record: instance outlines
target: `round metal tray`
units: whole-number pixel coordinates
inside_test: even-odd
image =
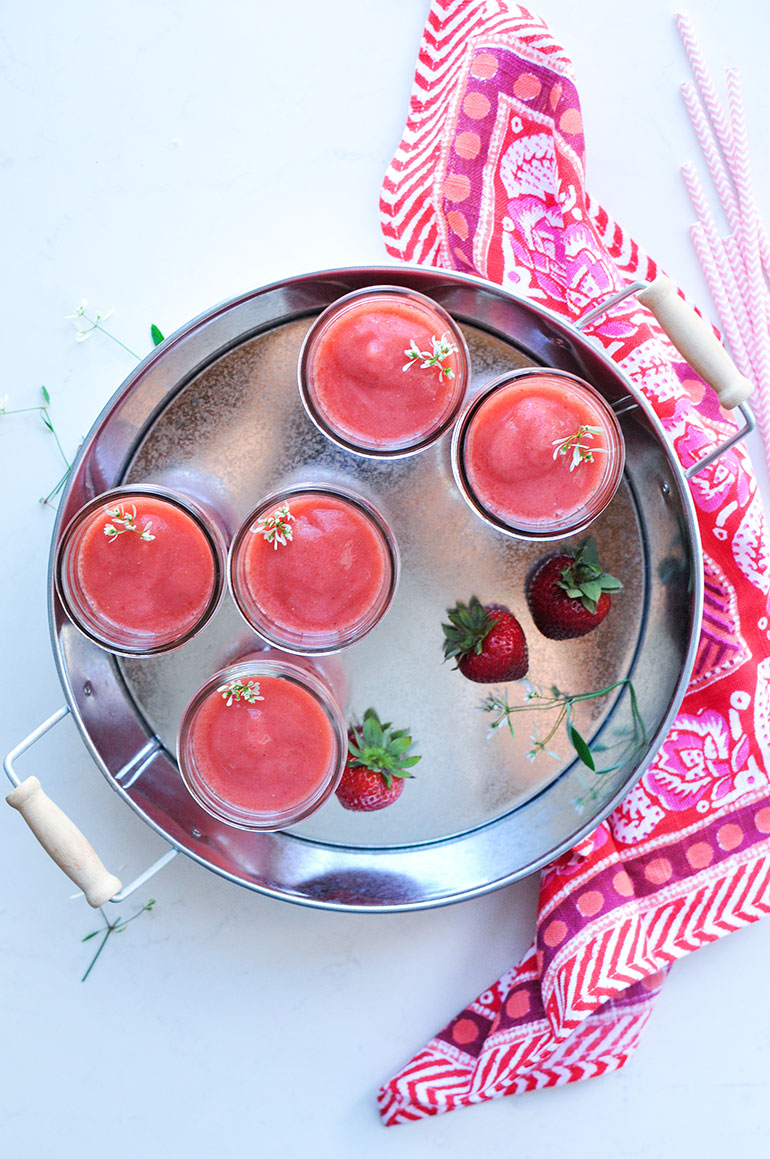
[[[581,839],[625,796],[664,736],[686,687],[695,655],[702,603],[702,557],[689,490],[655,416],[607,356],[561,318],[479,280],[436,270],[385,267],[322,272],[271,285],[215,308],[170,338],[136,369],[100,416],[84,444],[61,503],[52,552],[65,525],[82,503],[112,486],[139,481],[173,486],[219,512],[231,531],[265,493],[289,484],[321,480],[343,483],[371,498],[390,520],[402,552],[402,579],[393,607],[369,638],[324,663],[340,667],[349,690],[348,715],[359,716],[370,703],[383,716],[411,729],[421,760],[397,804],[378,814],[350,814],[334,799],[302,824],[277,834],[248,834],[220,824],[199,809],[182,785],[172,752],[184,704],[210,673],[258,645],[228,599],[202,634],[176,652],[143,660],[117,660],[90,643],[66,619],[49,579],[51,625],[55,656],[70,707],[97,765],[126,802],[175,847],[234,882],[290,901],[322,907],[381,912],[437,905],[482,893],[530,873]],[[601,629],[581,640],[554,642],[541,637],[529,618],[523,589],[527,572],[549,547],[515,541],[485,526],[467,507],[452,482],[448,435],[416,458],[379,462],[349,455],[326,440],[306,418],[296,385],[297,354],[314,316],[348,291],[376,284],[406,285],[434,298],[461,324],[471,352],[473,389],[510,368],[541,364],[577,373],[601,391],[619,415],[628,451],[624,484],[604,515],[593,527],[606,569],[623,579],[624,590]],[[526,758],[535,714],[518,715],[514,737],[503,727],[489,737],[489,717],[478,709],[489,688],[468,682],[442,660],[440,624],[450,604],[472,596],[509,605],[524,625],[530,648],[530,680],[577,694],[631,676],[650,745],[642,762],[636,754],[611,773],[592,775],[560,737],[533,761]],[[632,722],[628,690],[582,704],[576,721],[582,733],[615,758],[626,749]],[[506,686],[513,703],[524,694],[520,683]]]

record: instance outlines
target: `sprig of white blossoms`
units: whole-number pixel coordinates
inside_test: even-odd
[[[260,686],[258,681],[252,681],[244,682],[233,680],[217,688],[217,692],[221,694],[228,708],[233,702],[242,700],[247,703],[251,704],[265,699],[260,694]]]
[[[76,308],[73,315],[68,316],[68,318],[76,321],[81,319],[90,324],[85,328],[75,327],[75,341],[82,343],[90,338],[96,330],[100,328],[101,324],[113,315],[115,312],[114,308],[109,310],[105,313],[97,312],[94,320],[90,318],[86,315],[87,299],[82,299]]]
[[[272,545],[277,550],[278,546],[284,546],[293,539],[293,531],[290,525],[296,519],[291,513],[288,504],[277,509],[268,517],[260,519],[251,529],[252,533],[263,535],[266,542]]]
[[[151,533],[152,520],[148,520],[143,530],[139,532],[136,523],[136,506],[132,504],[130,511],[122,505],[106,509],[106,514],[112,521],[105,524],[104,533],[110,541],[114,541],[118,536],[127,532],[137,533],[142,541],[149,542],[155,539],[155,535]]]
[[[415,338],[411,339],[410,347],[403,351],[408,360],[402,368],[404,372],[408,371],[414,364],[420,361],[420,367],[424,369],[436,366],[440,375],[451,379],[455,376],[452,368],[441,366],[443,361],[458,350],[457,346],[448,340],[448,331],[439,338],[432,336],[432,351],[421,351]]]
[[[565,455],[572,451],[572,457],[569,468],[570,473],[583,462],[594,462],[594,453],[606,453],[606,448],[591,447],[581,441],[581,439],[593,439],[595,435],[603,433],[601,427],[580,424],[577,432],[566,439],[558,439],[551,441],[555,449],[552,456],[554,460],[560,455]]]

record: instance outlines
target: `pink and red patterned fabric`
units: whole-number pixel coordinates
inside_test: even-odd
[[[380,1113],[388,1126],[504,1095],[590,1077],[621,1067],[635,1048],[671,962],[770,911],[770,557],[760,498],[745,450],[733,448],[691,482],[705,556],[705,614],[693,678],[674,724],[652,764],[626,799],[592,835],[542,873],[536,936],[526,958],[472,1003],[381,1089]],[[384,181],[380,205],[388,252],[404,260],[477,274],[574,319],[619,287],[655,277],[659,269],[585,191],[582,116],[570,62],[541,19],[501,0],[434,0],[423,36],[406,130]],[[723,439],[731,425],[712,393],[679,356],[649,314],[632,298],[590,330],[649,399],[685,468]]]

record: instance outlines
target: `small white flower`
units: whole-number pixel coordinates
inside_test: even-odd
[[[289,523],[296,519],[291,513],[288,504],[285,504],[268,517],[257,521],[256,525],[251,528],[251,532],[255,534],[262,534],[266,542],[272,544],[276,551],[279,546],[284,546],[293,539],[293,531]]]
[[[421,351],[415,339],[411,338],[411,345],[404,352],[408,360],[401,370],[407,371],[416,361],[421,359],[420,368],[427,369],[436,366],[439,371],[440,376],[451,378],[455,377],[454,371],[440,364],[452,354],[457,352],[457,346],[449,342],[448,333],[444,333],[439,340],[434,334],[431,338],[432,346],[432,351]]]
[[[265,698],[260,695],[260,687],[259,682],[255,681],[242,682],[235,680],[218,687],[216,691],[222,695],[227,707],[231,706],[234,701],[242,700],[250,704]]]

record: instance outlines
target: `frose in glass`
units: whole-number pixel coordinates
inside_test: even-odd
[[[608,505],[621,482],[624,464],[624,443],[618,421],[602,395],[587,383],[573,375],[557,370],[524,370],[495,379],[468,403],[454,431],[452,451],[454,477],[466,501],[479,516],[504,532],[523,538],[556,539],[585,529]]]
[[[360,496],[345,489],[309,484],[275,493],[263,500],[245,521],[234,538],[230,555],[229,576],[232,595],[243,617],[264,639],[290,652],[322,654],[336,651],[360,640],[375,627],[391,603],[397,584],[399,564],[396,542],[382,514]]]
[[[299,360],[299,390],[309,417],[329,438],[349,451],[375,457],[398,457],[422,451],[450,428],[461,406],[469,376],[469,357],[463,334],[452,318],[429,297],[400,287],[379,286],[351,293],[335,302],[319,316],[304,341]]]
[[[105,649],[120,655],[148,655],[167,651],[186,642],[208,622],[219,603],[225,585],[226,545],[218,528],[194,503],[165,489],[150,487],[125,487],[106,492],[85,505],[70,522],[59,543],[55,575],[57,591],[66,612],[79,629]]]
[[[180,773],[191,795],[209,814],[231,825],[246,830],[278,830],[307,816],[321,806],[335,790],[344,769],[347,752],[346,727],[339,707],[324,680],[307,665],[269,657],[235,664],[215,674],[198,690],[185,711],[179,732],[177,752]]]

